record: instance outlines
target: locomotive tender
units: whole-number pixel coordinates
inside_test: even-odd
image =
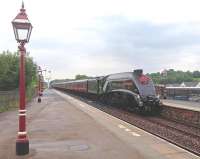
[[[52,87],[57,89],[64,90],[92,97],[95,97],[104,102],[107,103],[118,105],[125,107],[130,107],[137,110],[141,112],[154,112],[160,109],[160,101],[156,94],[155,88],[152,80],[148,76],[144,75],[142,70],[140,69],[132,72],[128,72],[120,73],[113,74],[102,77],[93,78],[91,79],[77,80],[52,84]]]

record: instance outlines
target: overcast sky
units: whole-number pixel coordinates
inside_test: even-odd
[[[200,70],[200,0],[102,0],[24,0],[25,6],[30,20],[34,26],[30,41],[26,46],[35,62],[44,68],[52,70],[52,78],[71,78],[78,74],[86,74],[92,76],[96,76],[119,72],[130,71],[134,69],[141,68],[146,72],[158,72],[164,69],[168,69],[172,68],[182,70]],[[0,53],[4,50],[16,51],[17,47],[12,28],[11,22],[18,12],[21,6],[21,0],[5,0],[0,2]]]

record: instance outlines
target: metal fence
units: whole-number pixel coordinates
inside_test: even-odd
[[[8,110],[8,109],[18,107],[19,103],[19,92],[18,90],[15,90],[11,91],[0,91],[0,112],[2,112]],[[37,89],[34,87],[28,87],[26,90],[26,102],[28,102],[33,98],[37,96]]]
[[[16,107],[18,105],[19,95],[18,90],[14,90],[12,91],[0,91],[0,112],[7,110],[10,108]]]

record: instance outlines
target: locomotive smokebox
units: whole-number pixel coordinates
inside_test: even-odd
[[[135,69],[137,70],[133,70],[133,73],[137,75],[139,75],[143,74],[143,70],[141,69]]]

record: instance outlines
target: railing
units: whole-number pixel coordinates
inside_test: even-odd
[[[18,104],[19,97],[18,90],[13,90],[15,91],[0,91],[0,112],[7,110],[11,108],[13,108],[17,106]]]
[[[14,108],[18,107],[19,103],[19,92],[18,90],[14,90],[12,91],[0,91],[0,112],[1,112]],[[31,99],[37,95],[37,90],[34,88],[27,88],[26,93],[26,102],[30,101]]]

